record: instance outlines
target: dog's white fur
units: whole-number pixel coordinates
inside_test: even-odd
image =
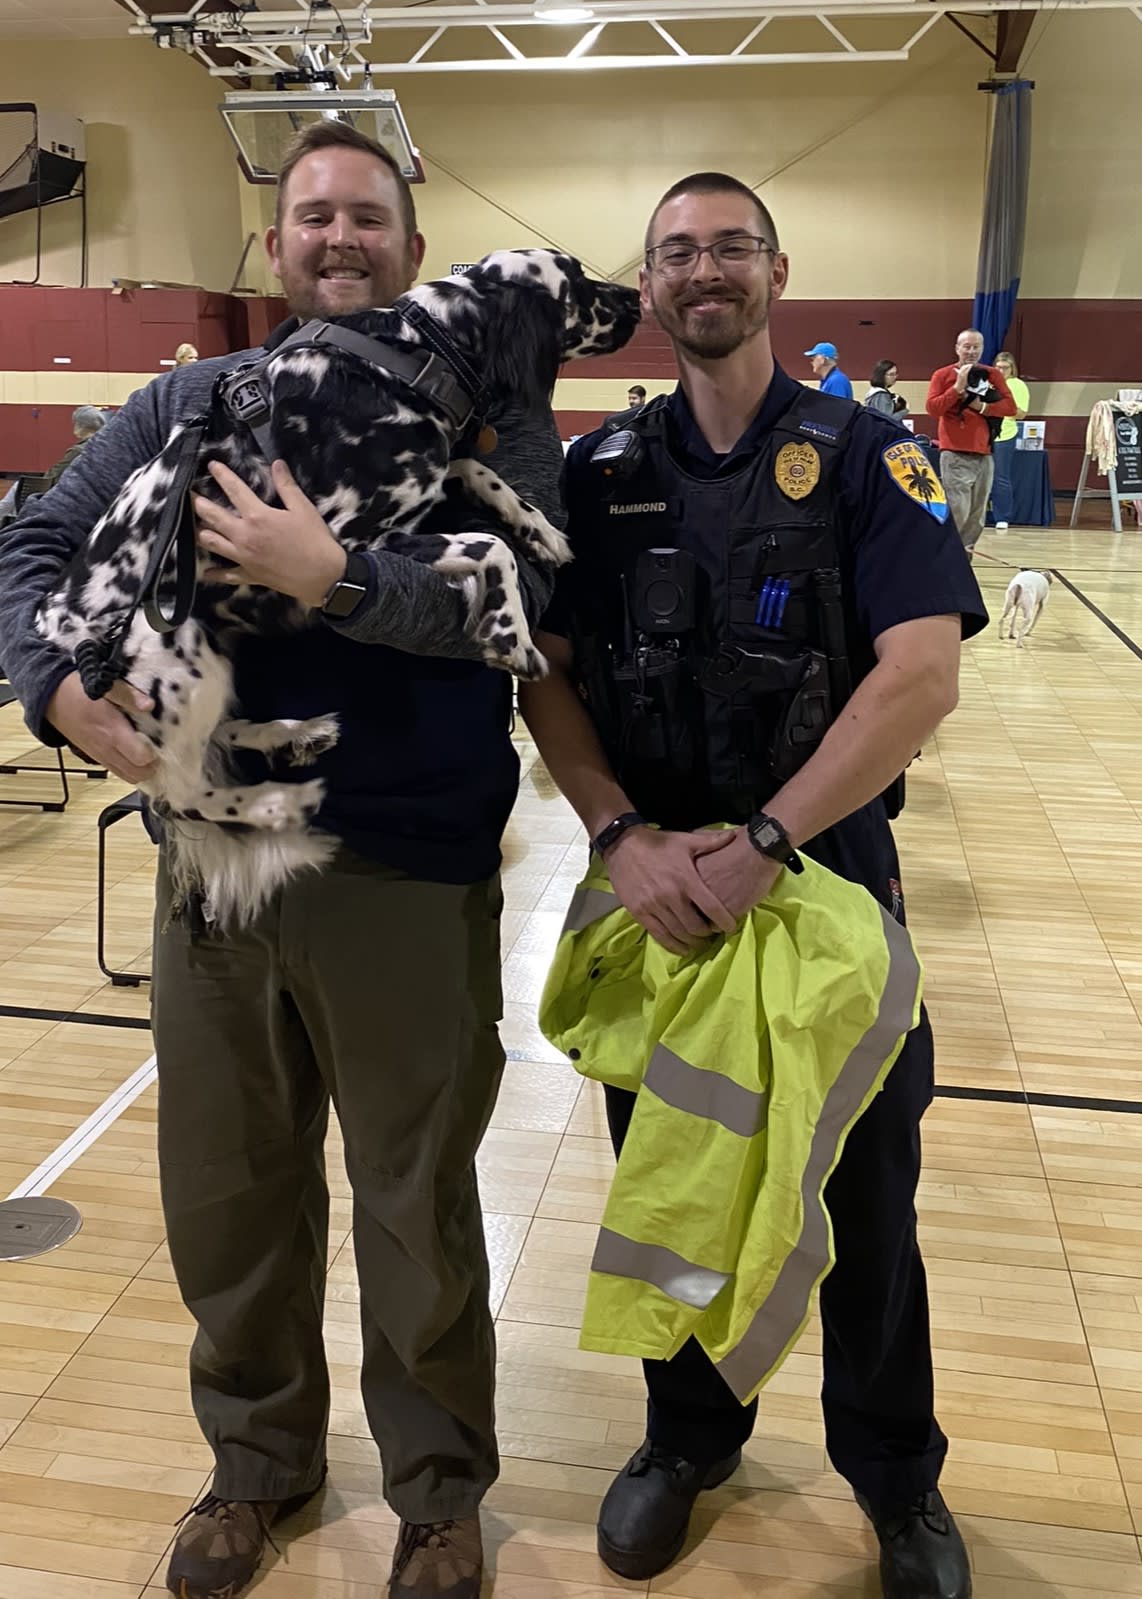
[[[1000,624],[1000,638],[1015,638],[1018,647],[1022,648],[1024,638],[1032,631],[1049,600],[1052,579],[1050,575],[1036,570],[1027,569],[1016,574],[1007,588],[1003,614]],[[1010,630],[1005,631],[1010,618]]]

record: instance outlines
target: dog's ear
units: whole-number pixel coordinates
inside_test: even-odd
[[[555,299],[529,286],[505,285],[497,295],[496,313],[489,329],[485,353],[484,375],[487,388],[494,396],[508,395],[527,408],[547,404],[557,377],[561,352],[562,313]]]

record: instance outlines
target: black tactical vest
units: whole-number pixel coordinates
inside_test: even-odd
[[[803,388],[754,454],[734,473],[710,479],[691,477],[668,450],[666,401],[654,402],[620,424],[580,470],[595,477],[597,497],[588,489],[585,514],[593,522],[589,582],[577,594],[573,630],[579,683],[616,774],[634,804],[651,818],[672,826],[747,819],[814,753],[866,664],[853,665],[846,644],[842,545],[837,504],[840,468],[858,406]],[[636,437],[616,464],[626,433]]]

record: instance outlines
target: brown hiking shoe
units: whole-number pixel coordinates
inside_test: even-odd
[[[184,1515],[168,1568],[166,1586],[179,1599],[237,1599],[258,1572],[269,1537],[269,1527],[291,1515],[318,1492],[319,1488],[284,1501],[258,1502],[226,1501],[211,1492]]]
[[[389,1599],[478,1599],[483,1574],[483,1552],[479,1518],[474,1517],[464,1520],[421,1524],[401,1523],[389,1589]]]

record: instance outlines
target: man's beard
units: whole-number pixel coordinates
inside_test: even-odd
[[[652,296],[654,309],[661,326],[681,349],[700,359],[719,360],[728,357],[750,338],[765,330],[768,326],[769,296],[762,292],[752,302],[738,295],[690,293],[682,297],[681,305],[676,299],[660,303],[656,296]],[[725,300],[725,310],[693,320],[687,316],[688,305],[704,299]]]
[[[377,264],[371,269],[358,263],[345,263],[366,272],[366,276],[358,280],[337,284],[319,277],[326,263],[314,271],[301,266],[283,265],[280,277],[283,292],[293,314],[303,320],[358,313],[365,310],[390,306],[411,286],[415,273],[410,266],[408,281],[404,280],[401,261],[396,259]]]

